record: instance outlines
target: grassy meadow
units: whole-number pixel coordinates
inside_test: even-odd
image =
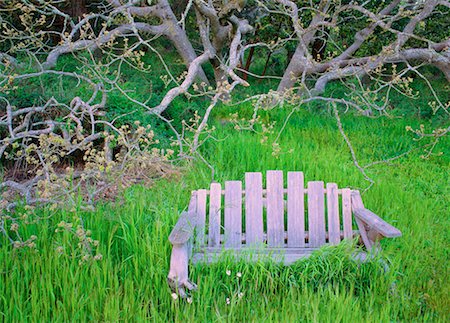
[[[438,144],[435,151],[444,151],[444,156],[422,159],[423,150],[418,150],[401,159],[368,167],[366,172],[376,183],[362,196],[366,206],[402,231],[402,238],[382,240],[383,257],[391,266],[387,273],[377,261],[359,265],[352,261],[346,243],[334,248],[325,247],[310,258],[287,268],[273,263],[233,263],[227,259],[217,264],[192,266],[190,276],[200,289],[192,295],[192,303],[172,299],[166,280],[169,267],[170,245],[167,238],[181,211],[186,208],[191,190],[206,187],[211,181],[211,170],[201,161],[180,164],[181,173],[171,178],[159,180],[150,189],[139,186],[130,187],[117,202],[100,204],[95,211],[39,209],[34,215],[42,218],[37,226],[29,225],[23,235],[36,235],[37,251],[15,250],[2,239],[0,250],[0,321],[33,322],[66,321],[243,322],[358,322],[429,321],[444,322],[449,320],[449,199],[450,195],[449,142],[448,138]],[[305,110],[294,113],[279,140],[281,152],[277,158],[272,155],[272,146],[261,143],[261,134],[234,130],[227,118],[232,108],[220,107],[215,112],[216,140],[209,140],[202,148],[202,153],[215,170],[215,180],[223,184],[225,180],[243,180],[245,171],[263,171],[272,169],[304,171],[305,179],[337,183],[340,187],[365,188],[369,184],[353,164],[349,150],[338,130],[336,120],[331,114]],[[418,145],[405,130],[406,125],[416,127],[422,122],[415,117],[399,119],[355,117],[349,114],[341,116],[344,128],[353,145],[361,165],[397,155]],[[76,239],[67,233],[55,232],[59,221],[80,218],[99,242],[98,251],[102,256],[101,261],[90,261],[80,265]],[[265,118],[277,121],[275,128],[280,130],[289,108],[266,112]]]

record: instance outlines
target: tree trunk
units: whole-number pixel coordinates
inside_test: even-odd
[[[221,68],[219,59],[215,58],[214,58],[210,60],[211,64],[213,67],[214,74],[216,86],[228,80],[228,76]]]
[[[214,74],[216,85],[216,87],[218,87],[228,83],[228,75],[225,71],[221,69],[220,65],[220,61],[215,58],[210,60],[212,65],[213,65],[214,70]],[[230,95],[228,94],[224,94],[222,95],[221,95],[220,99],[225,101],[230,99]]]
[[[443,62],[441,63],[434,63],[434,67],[435,66],[443,73],[446,78],[447,81],[450,82],[450,64],[449,62],[445,63]]]
[[[248,78],[248,73],[250,66],[252,62],[253,56],[255,51],[255,47],[251,47],[247,58],[246,63],[244,67],[243,78],[246,82]]]
[[[171,40],[177,51],[182,58],[184,62],[188,67],[193,60],[197,58],[197,56],[194,49],[185,32],[178,24],[174,16],[172,17],[174,18],[167,22],[169,31],[167,33],[168,38]],[[198,73],[198,78],[203,82],[209,85],[209,81],[206,75],[201,68]]]
[[[82,15],[87,13],[87,11],[86,0],[69,0],[71,1],[66,1],[60,4],[60,9],[65,13],[69,15],[74,19],[84,16]]]
[[[294,87],[296,80],[298,76],[302,71],[305,66],[306,60],[304,56],[304,53],[300,46],[298,46],[284,73],[281,81],[278,87],[277,91],[281,93]]]
[[[266,61],[262,74],[262,76],[265,76],[267,71],[267,70],[270,60],[271,57],[273,52],[271,50],[268,54],[267,59],[266,57]]]

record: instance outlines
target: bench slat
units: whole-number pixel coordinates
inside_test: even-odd
[[[207,194],[205,189],[201,189],[197,191],[197,223],[196,230],[197,228],[196,239],[196,244],[202,247],[205,243],[205,234],[206,212],[206,204]]]
[[[210,186],[210,197],[209,220],[208,245],[208,247],[214,247],[220,245],[220,236],[221,214],[221,185],[218,183],[212,183]]]
[[[309,243],[311,247],[319,247],[325,244],[325,236],[326,230],[325,230],[324,207],[324,183],[321,181],[316,181],[312,182],[308,182],[308,218],[310,237]]]
[[[241,247],[242,221],[242,183],[239,181],[226,181],[225,184],[225,210],[224,214],[225,218],[225,234],[226,236],[224,245],[227,247]]]
[[[340,238],[340,229],[339,212],[338,189],[337,184],[333,183],[327,183],[327,203],[328,223],[329,243],[333,245],[339,244],[341,239]]]
[[[284,209],[283,186],[283,175],[282,171],[267,171],[267,229],[268,245],[271,247],[279,246],[284,244],[284,240],[283,236],[284,230]]]
[[[287,225],[288,237],[287,242],[289,247],[304,247],[305,243],[305,231],[304,208],[304,176],[302,172],[288,172],[287,205],[288,220]]]
[[[263,210],[262,187],[262,173],[245,173],[245,203],[246,213],[245,213],[247,245],[257,244],[261,244],[263,241]]]
[[[352,224],[352,219],[351,198],[351,190],[347,188],[343,189],[342,190],[342,213],[343,223],[344,239],[352,239],[353,237]]]

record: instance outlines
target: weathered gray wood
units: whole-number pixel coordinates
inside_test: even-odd
[[[241,238],[241,242],[242,244],[246,244],[246,233],[242,233]],[[352,237],[355,237],[359,235],[359,231],[357,230],[353,230],[352,235]],[[305,231],[304,235],[306,240],[309,240],[309,231]],[[223,242],[224,242],[226,238],[222,233],[220,236],[220,241]],[[286,230],[284,233],[284,240],[288,240],[288,233]],[[267,240],[267,234],[265,233],[263,233],[263,242],[266,242]],[[341,229],[340,234],[341,241],[344,237],[344,233]],[[325,236],[326,240],[330,239],[329,238],[329,236],[327,232]],[[289,245],[285,244],[285,248],[286,247]],[[307,245],[305,242],[305,246]],[[255,245],[258,246],[260,245]]]
[[[367,235],[367,229],[364,223],[359,219],[355,217],[355,221],[359,230],[360,234],[360,237],[366,249],[370,251],[372,248],[372,243],[369,239]]]
[[[168,277],[168,282],[170,287],[172,291],[176,292],[183,298],[187,298],[186,290],[194,290],[198,287],[188,279],[188,271],[189,253],[187,244],[180,245],[173,245],[170,261],[170,267]]]
[[[364,207],[359,191],[352,191],[352,198],[353,210],[355,217],[359,219],[365,223],[369,228],[369,230],[372,230],[376,231],[383,236],[389,238],[398,237],[402,235],[399,230],[383,220],[378,216],[374,213]]]
[[[183,212],[180,217],[172,231],[169,236],[169,241],[174,245],[178,245],[185,244],[193,235],[196,224],[196,220],[195,213]]]
[[[359,209],[363,209],[365,208],[360,195],[359,191],[355,190],[353,190],[352,189],[351,194],[352,210],[359,208]]]
[[[191,198],[188,207],[188,213],[191,214],[196,218],[197,204],[197,191],[193,191],[191,195]],[[186,243],[188,252],[188,257],[190,258],[192,255],[194,241],[190,237]]]
[[[308,218],[310,237],[309,243],[311,247],[319,247],[325,244],[326,234],[325,226],[324,207],[324,183],[321,181],[315,181],[313,182],[308,182]]]
[[[263,188],[262,193],[263,191],[263,196],[265,196],[267,192],[267,190]],[[287,188],[285,189],[283,189],[283,193],[286,194],[287,194],[288,191]],[[306,187],[304,190],[304,194],[307,194],[308,191]],[[338,194],[341,194],[342,192],[342,190],[340,189],[338,189]],[[225,193],[225,190],[222,190],[222,195],[226,194]],[[243,193],[244,196],[245,194],[245,190],[241,193]],[[209,194],[209,190],[205,190],[207,191],[207,194]],[[324,193],[326,193],[326,189],[324,189]]]
[[[328,223],[329,243],[332,245],[336,245],[340,243],[340,228],[339,209],[338,192],[338,188],[337,184],[333,183],[329,183],[326,185],[327,193],[327,207]]]
[[[216,252],[225,252],[229,250],[241,253],[260,253],[264,254],[279,253],[292,254],[309,252],[311,250],[316,250],[319,248],[305,248],[307,247],[300,248],[296,247],[292,248],[277,247],[259,246],[247,248],[233,248],[215,247],[209,248],[211,247],[206,247],[202,249],[201,253]]]
[[[288,248],[299,247],[305,247],[305,234],[304,203],[304,176],[302,172],[288,172],[287,197],[287,215],[288,219],[287,224],[288,228],[287,229],[288,234],[287,238]]]
[[[284,214],[283,181],[283,175],[282,171],[267,171],[267,238],[268,245],[272,247],[280,246],[284,244]]]
[[[170,262],[170,269],[168,277],[174,280],[183,281],[188,279],[188,255],[186,247],[186,243],[182,245],[173,246],[172,251]]]
[[[282,262],[286,265],[290,265],[296,261],[310,256],[317,248],[269,248],[252,250],[231,248],[221,249],[216,248],[212,249],[209,248],[198,253],[195,253],[192,258],[192,263],[212,263],[217,261],[226,256],[227,256],[237,261],[243,259],[247,261],[269,261]]]
[[[197,208],[197,191],[192,191],[190,200],[188,206],[188,212],[191,213],[195,213]]]
[[[225,241],[224,245],[227,247],[241,247],[242,221],[242,183],[239,181],[227,181],[225,184],[225,213],[224,211],[225,219]]]
[[[194,229],[198,229],[199,239],[196,241],[199,247],[193,257],[192,261],[214,261],[227,254],[239,259],[283,261],[286,265],[307,256],[328,241],[332,244],[336,244],[343,238],[351,238],[359,234],[369,253],[366,257],[372,257],[380,248],[379,240],[383,237],[400,237],[401,232],[364,207],[359,192],[346,189],[339,190],[336,184],[329,183],[324,190],[324,182],[309,182],[306,190],[303,186],[303,174],[299,172],[289,172],[287,189],[283,189],[283,175],[281,171],[268,171],[267,176],[267,190],[262,189],[262,175],[258,173],[246,173],[246,188],[243,192],[241,182],[235,181],[226,182],[224,192],[219,184],[212,184],[209,191],[204,190],[194,191],[190,201],[188,211],[182,213],[169,238],[173,245],[168,279],[170,287],[182,296],[187,296],[185,290],[196,288],[195,284],[188,280],[188,264],[193,239]],[[208,192],[210,196],[209,237],[208,247],[204,245],[204,229],[206,217],[206,201]],[[225,235],[220,234],[220,217],[221,196],[225,192]],[[262,214],[265,199],[268,215],[268,233],[263,233]],[[242,233],[242,195],[246,197],[246,232]],[[304,227],[304,194],[308,194],[308,232]],[[325,226],[324,197],[327,193],[328,233]],[[342,194],[342,230],[340,230],[339,203],[338,194]],[[288,223],[287,232],[284,228],[284,209],[287,205]],[[354,215],[359,231],[352,230],[352,211]],[[269,242],[267,247],[261,242],[265,241]],[[288,194],[286,201],[283,200],[286,193]],[[356,259],[365,258],[355,255]],[[243,243],[247,248],[241,248]]]
[[[207,194],[205,189],[201,189],[197,191],[197,207],[196,211],[197,215],[196,236],[196,242],[197,246],[203,246],[205,243],[205,233],[206,211],[206,204]]]
[[[381,247],[380,240],[385,237],[374,230],[370,229],[369,229],[367,233],[367,236],[372,245],[372,253],[377,254],[375,253],[381,252]]]
[[[187,212],[182,212],[182,213],[175,226],[169,236],[169,241],[174,245],[179,245],[187,243],[189,239],[193,236],[196,223],[197,219],[196,215],[197,195],[197,191],[193,191],[190,200],[188,210]]]
[[[373,246],[373,241],[370,240],[367,233],[368,233],[368,229],[365,224],[362,220],[355,216],[355,221],[357,225],[360,232],[360,237],[365,246],[367,250],[371,251]],[[352,210],[354,214],[355,209],[359,209],[364,208],[364,206],[361,199],[353,199],[353,193],[356,191],[352,191],[351,193],[352,199],[351,197],[352,203]]]
[[[263,240],[263,211],[262,188],[262,173],[245,173],[245,205],[246,213],[245,211],[246,233],[246,245],[262,244]]]
[[[209,221],[208,242],[208,246],[211,247],[218,246],[220,243],[220,236],[221,214],[221,197],[222,199],[221,190],[221,185],[218,183],[212,183],[210,186],[210,194],[209,217]]]
[[[169,240],[172,244],[172,251],[170,261],[170,267],[168,277],[168,281],[169,287],[183,298],[187,297],[186,290],[194,290],[198,287],[188,279],[188,264],[192,251],[192,239],[196,225],[197,217],[196,211],[197,209],[197,191],[192,192],[187,212],[182,212],[182,213],[177,223],[169,236]]]
[[[381,246],[379,241],[383,236],[376,231],[362,219],[357,215],[358,211],[362,210],[366,210],[362,201],[359,191],[352,191],[352,209],[355,216],[355,220],[361,233],[360,235],[363,242],[367,250],[374,254],[381,251]]]
[[[342,190],[342,215],[343,223],[344,239],[353,239],[352,222],[351,198],[351,190],[347,188],[343,189]]]
[[[383,236],[389,238],[399,237],[402,235],[401,231],[391,225],[383,220],[370,210],[366,209],[354,209],[355,216],[361,220],[368,226],[370,230],[376,231]]]

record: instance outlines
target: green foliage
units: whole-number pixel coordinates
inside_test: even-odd
[[[0,237],[0,318],[6,321],[141,321],[148,320],[160,322],[208,321],[345,321],[447,321],[449,304],[448,291],[448,238],[449,170],[449,140],[440,143],[437,149],[445,152],[444,156],[425,161],[419,158],[420,151],[389,165],[381,164],[369,168],[367,173],[375,179],[375,185],[363,196],[365,205],[404,232],[401,238],[382,241],[384,261],[390,263],[390,270],[386,273],[378,261],[359,266],[350,260],[346,245],[323,249],[307,260],[288,268],[274,264],[231,263],[228,259],[212,266],[198,265],[192,267],[191,277],[201,288],[192,295],[192,304],[172,299],[166,281],[169,265],[170,246],[167,238],[181,211],[187,206],[190,190],[207,186],[211,180],[209,168],[200,163],[188,164],[182,177],[175,180],[160,180],[151,190],[133,186],[118,203],[100,205],[95,211],[38,209],[28,214],[30,221],[39,218],[47,224],[18,229],[25,236],[36,235],[36,250],[14,249]],[[264,171],[272,169],[305,171],[306,180],[321,180],[338,183],[340,187],[366,187],[366,181],[353,164],[346,145],[339,133],[334,118],[323,113],[302,111],[294,115],[280,140],[282,152],[277,159],[272,156],[272,146],[260,143],[261,134],[235,131],[227,119],[232,109],[220,108],[214,116],[219,141],[211,141],[202,149],[207,159],[216,169],[216,180],[222,183],[226,180],[243,179],[244,171]],[[407,118],[394,122],[388,118],[364,119],[342,114],[342,122],[362,164],[397,154],[417,145],[404,130],[407,125],[416,126],[419,120]],[[77,243],[65,233],[55,232],[61,220],[77,222],[81,217],[94,240],[100,240],[96,252],[102,255],[103,259],[80,264]],[[289,109],[277,109],[264,116],[278,122],[275,129],[279,128]],[[250,113],[248,107],[242,106],[243,113]],[[293,153],[286,152],[293,147]]]

